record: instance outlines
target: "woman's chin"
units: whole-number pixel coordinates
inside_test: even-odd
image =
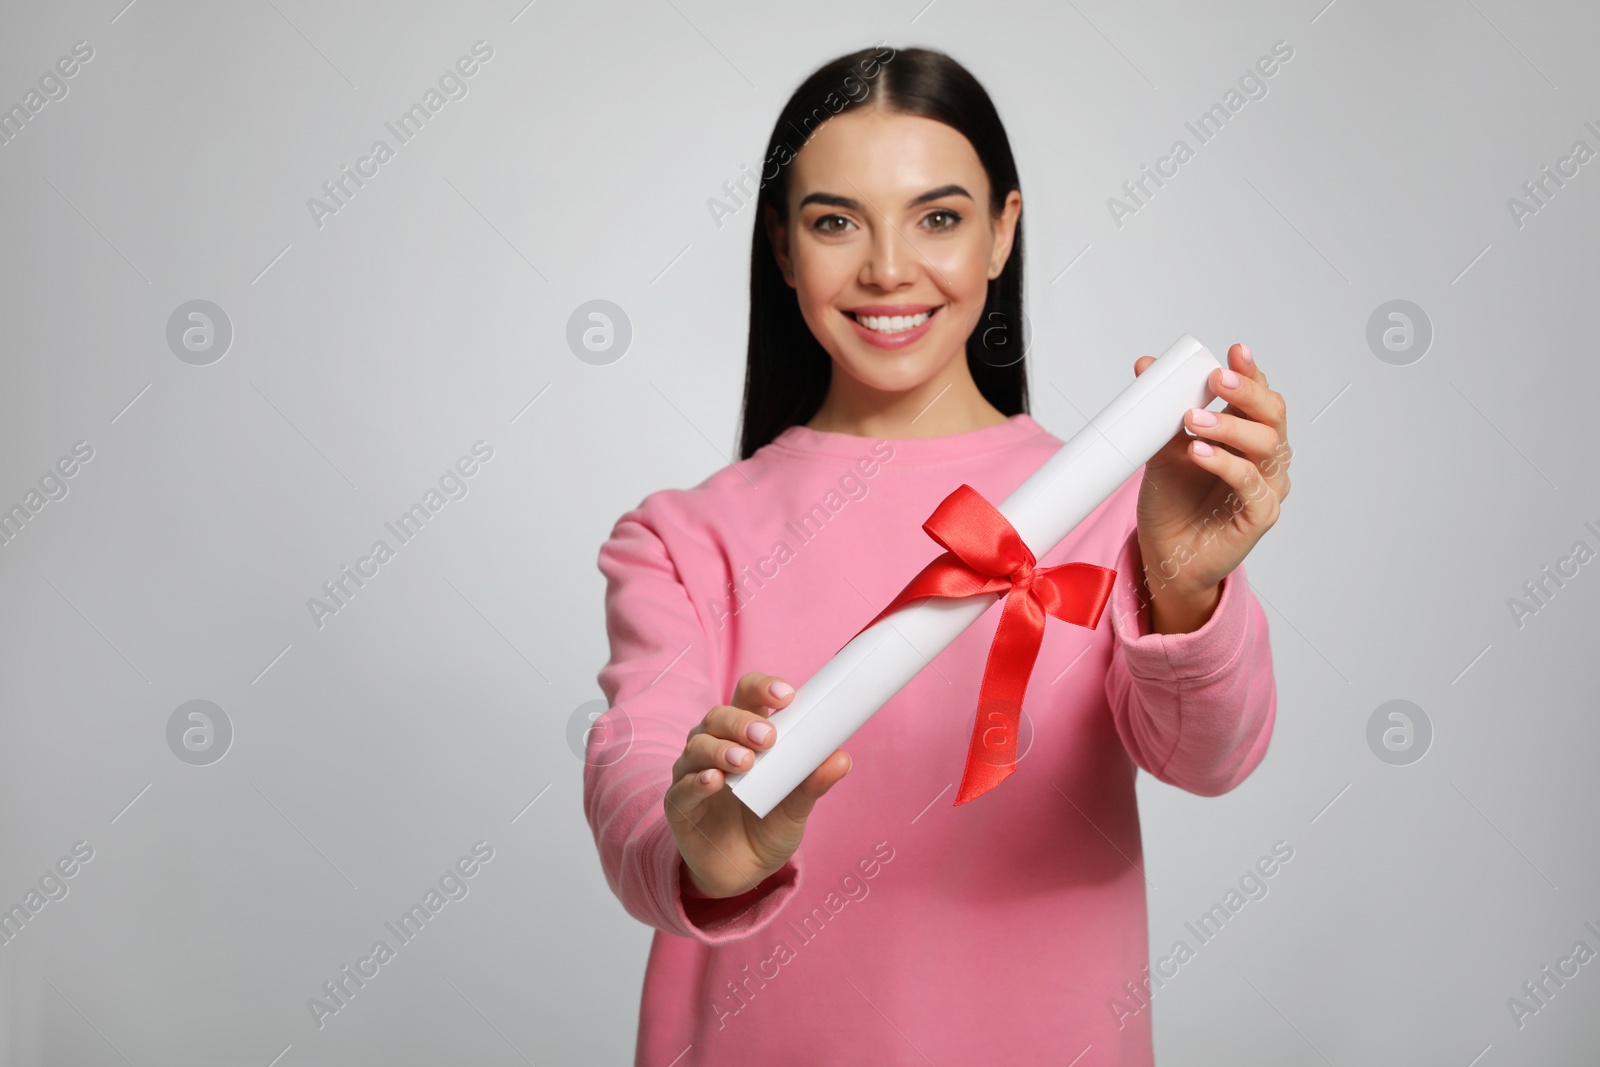
[[[912,353],[874,351],[859,357],[854,356],[842,362],[850,377],[866,389],[885,394],[905,393],[923,386],[938,373],[939,366]]]
[[[846,362],[867,376],[891,378],[897,382],[920,381],[932,375],[965,346],[958,346],[956,351],[948,351],[943,339],[930,334],[909,345],[898,348],[881,348],[855,337],[841,338],[840,351],[847,354]],[[886,374],[886,368],[894,368]]]

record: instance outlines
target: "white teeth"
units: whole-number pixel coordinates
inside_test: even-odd
[[[882,317],[874,316],[856,316],[856,320],[866,327],[876,332],[891,334],[913,329],[927,321],[932,312],[927,311],[915,315]]]

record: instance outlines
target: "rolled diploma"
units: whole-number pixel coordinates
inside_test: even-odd
[[[759,817],[763,817],[1005,593],[986,593],[959,599],[932,597],[908,604],[856,636],[800,687],[789,705],[769,716],[778,736],[772,748],[756,753],[750,770],[726,777],[733,794]],[[1214,397],[1207,384],[1210,373],[1221,366],[1211,352],[1186,333],[996,507],[1040,560],[1181,429],[1184,415],[1190,407],[1206,407]],[[965,751],[951,753],[952,767],[960,767]]]

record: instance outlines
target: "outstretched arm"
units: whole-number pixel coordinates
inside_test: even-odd
[[[612,655],[597,677],[610,707],[592,730],[584,772],[584,810],[596,842],[607,883],[630,915],[659,930],[713,945],[746,937],[768,925],[800,886],[799,853],[746,894],[713,900],[700,897],[688,877],[662,802],[689,733],[723,697],[717,692],[710,637],[699,619],[667,549],[642,508],[620,518],[599,553],[598,566],[607,579],[606,617]]]
[[[1136,763],[1158,779],[1204,797],[1230,792],[1254,770],[1266,753],[1275,719],[1276,693],[1268,626],[1263,610],[1249,588],[1243,564],[1221,580],[1219,597],[1211,614],[1198,628],[1186,633],[1152,633],[1137,534],[1130,532],[1118,557],[1116,582],[1110,606],[1115,642],[1106,681],[1106,693],[1120,738]]]

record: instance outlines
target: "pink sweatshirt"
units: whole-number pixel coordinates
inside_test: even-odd
[[[954,808],[988,648],[1000,618],[999,601],[844,744],[854,767],[816,806],[797,854],[754,891],[728,900],[684,899],[681,858],[663,812],[663,795],[689,730],[749,671],[771,672],[799,687],[942,549],[920,527],[943,498],[964,481],[996,506],[1063,443],[1023,413],[1005,423],[944,437],[882,440],[793,426],[749,459],[723,468],[692,489],[656,491],[619,519],[599,554],[612,656],[597,678],[612,709],[601,719],[614,747],[602,750],[594,732],[583,797],[607,882],[629,914],[656,929],[644,977],[635,1063],[646,1067],[1039,1064],[1140,1067],[1152,1064],[1151,1011],[1128,993],[1146,988],[1149,953],[1135,769],[1202,796],[1229,792],[1251,773],[1267,750],[1277,704],[1267,621],[1240,567],[1228,576],[1211,619],[1191,634],[1149,634],[1134,519],[1142,466],[1039,564],[1083,561],[1116,568],[1116,589],[1095,631],[1050,619],[1026,695],[1018,771],[987,795]]]

